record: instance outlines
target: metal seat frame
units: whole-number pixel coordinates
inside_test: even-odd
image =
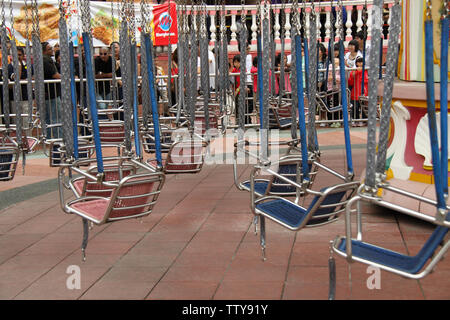
[[[359,185],[359,181],[352,181],[329,168],[317,162],[312,161],[313,165],[323,169],[327,172],[332,174],[344,181],[343,183],[337,184],[323,189],[319,191],[311,190],[304,181],[300,184],[285,177],[267,167],[262,165],[258,165],[254,167],[251,173],[251,192],[251,209],[255,217],[260,217],[260,243],[262,250],[263,260],[265,260],[265,250],[266,246],[265,233],[265,217],[293,231],[297,231],[305,227],[316,227],[336,221],[341,213],[345,210],[347,202],[353,197],[356,192]],[[273,177],[280,179],[293,186],[301,192],[303,192],[303,197],[310,195],[315,197],[313,206],[307,209],[302,207],[298,203],[279,196],[268,195],[257,198],[254,192],[255,180],[256,173],[263,169]],[[284,202],[293,208],[297,208],[299,214],[304,215],[299,225],[293,226],[283,222],[275,217],[264,211],[257,208],[258,204],[274,200],[279,200]],[[322,204],[330,195],[335,194],[340,192],[344,192],[342,199],[335,203],[329,204]],[[326,210],[333,207],[333,211],[329,213],[316,215],[320,209]],[[301,163],[301,158],[299,157],[295,160]],[[313,221],[320,219],[318,223]]]

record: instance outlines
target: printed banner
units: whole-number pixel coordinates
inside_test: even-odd
[[[91,30],[93,37],[93,45],[96,47],[105,46],[109,46],[112,41],[118,41],[119,37],[119,28],[120,2],[114,2],[112,11],[111,2],[90,1],[91,25]],[[150,5],[155,11],[149,17],[151,21],[156,12],[158,12],[157,18],[153,20],[153,24],[158,28],[154,28],[155,45],[167,45],[168,41],[169,29],[170,33],[171,43],[177,43],[176,3],[171,3],[170,16],[168,12],[168,4],[158,5]],[[45,2],[38,1],[40,38],[42,42],[47,40],[52,46],[59,41],[59,0],[46,0]],[[25,44],[27,32],[31,34],[32,28],[31,11],[26,12],[26,7],[23,0],[12,0],[14,29],[13,31],[17,44],[21,46]],[[66,13],[65,17],[69,27],[70,35],[76,46],[81,40],[81,13],[77,5],[78,1],[72,0],[70,1],[63,1],[63,5],[66,9]],[[140,27],[141,15],[139,3],[134,3],[134,12],[136,21],[135,26],[136,38],[139,43],[140,38]],[[5,12],[5,23],[10,33],[11,31],[11,19],[8,8]],[[154,1],[148,1],[150,4]]]
[[[170,44],[176,44],[178,35],[177,30],[177,19],[176,4],[172,2],[169,9],[169,3],[168,3],[153,7],[153,21],[152,25],[153,29],[153,41],[154,45],[159,46],[168,46],[170,37]]]

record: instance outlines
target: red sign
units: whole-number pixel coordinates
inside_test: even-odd
[[[177,28],[177,18],[176,3],[172,2],[171,1],[169,10],[169,3],[167,2],[164,4],[153,7],[153,42],[155,46],[167,46],[169,43],[169,33],[170,35],[170,44],[176,44],[178,35]]]

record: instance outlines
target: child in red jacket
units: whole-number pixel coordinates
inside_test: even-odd
[[[360,121],[358,123],[354,120],[361,119],[365,119],[368,117],[362,109],[361,111],[361,106],[359,101],[359,97],[363,95],[367,97],[368,91],[368,73],[365,69],[364,76],[364,93],[361,92],[362,86],[363,73],[362,69],[363,63],[363,58],[358,57],[356,61],[357,70],[351,71],[348,80],[348,84],[351,89],[351,101],[353,106],[352,115],[353,121],[353,126],[364,126],[364,122]]]

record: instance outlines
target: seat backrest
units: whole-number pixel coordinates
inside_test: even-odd
[[[164,174],[160,173],[147,173],[143,174],[131,175],[121,180],[121,181],[111,196],[110,203],[106,215],[107,222],[116,220],[141,217],[150,214],[157,200],[164,183]]]
[[[61,160],[66,158],[66,154],[64,150],[61,150],[62,143],[63,142],[59,140],[49,141],[49,163],[50,167],[57,167],[61,165]],[[93,146],[89,145],[87,141],[80,140],[78,143],[78,159],[80,160],[89,159],[93,153]]]
[[[281,159],[278,166],[278,174],[283,176],[294,182],[298,183],[302,183],[303,176],[301,167],[302,165],[301,158],[297,157],[292,158],[288,155],[287,157]],[[268,193],[273,195],[286,196],[296,196],[297,188],[291,184],[288,183],[276,176],[272,176],[268,188]],[[314,179],[317,173],[317,166],[313,165],[310,170],[310,186],[314,181]]]
[[[286,196],[291,195],[295,195],[296,191],[296,187],[286,182],[275,176],[271,180],[268,188],[270,194],[279,195],[284,195]],[[279,174],[289,179],[294,182],[299,182],[297,180],[298,164],[297,162],[291,163],[283,163],[279,164],[278,170],[278,174]]]
[[[306,212],[314,211],[310,219],[307,225],[312,225],[322,223],[334,218],[338,214],[344,211],[347,203],[356,192],[360,182],[349,182],[347,183],[340,184],[333,186],[320,189],[321,195],[316,195],[313,199]]]
[[[204,135],[206,131],[206,124],[205,115],[203,111],[201,112],[197,112],[196,111],[194,124],[195,132],[201,135]],[[218,120],[216,114],[213,112],[209,111],[209,126],[210,130],[213,129],[218,129]]]
[[[279,128],[280,126],[279,117],[278,113],[276,109],[272,107],[269,107],[269,128]]]
[[[292,116],[292,104],[290,103],[283,103],[279,106],[278,111],[278,115],[283,118],[291,118]]]
[[[125,137],[125,133],[124,122],[116,120],[118,121],[99,121],[99,130],[100,140],[102,144],[119,144],[124,142]]]
[[[120,180],[136,172],[136,168],[131,165],[124,165],[120,166],[111,164],[107,164],[104,168],[104,181],[111,183],[119,183]],[[82,191],[83,196],[91,196],[110,197],[114,187],[107,186],[107,185],[86,179],[84,179],[83,192]],[[96,165],[88,170],[89,174],[94,175],[94,176],[98,173]]]
[[[426,263],[433,255],[439,245],[441,244],[449,230],[449,228],[444,226],[437,226],[427,241],[419,252],[414,258],[416,261],[416,266],[412,273],[416,273],[420,271]]]
[[[13,179],[16,170],[19,153],[18,148],[4,147],[0,147],[0,181],[8,181]]]
[[[155,153],[156,151],[154,132],[155,131],[151,128],[148,132],[142,132],[141,135],[141,139],[143,147],[144,152],[149,153]],[[168,129],[165,129],[161,128],[161,153],[165,153],[169,152],[171,144],[172,144],[172,131]]]
[[[179,141],[173,144],[167,156],[164,168],[164,172],[169,173],[195,173],[200,171],[203,165],[206,151],[206,147],[204,142],[197,140],[193,140],[185,140]]]

